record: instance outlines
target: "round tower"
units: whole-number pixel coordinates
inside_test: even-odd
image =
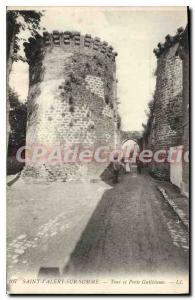
[[[101,146],[109,146],[113,149],[117,140],[117,121],[118,117],[116,99],[116,69],[115,58],[117,54],[106,42],[102,41],[97,37],[93,38],[88,34],[83,36],[78,32],[63,32],[53,31],[53,33],[44,32],[42,36],[38,36],[35,38],[30,38],[28,43],[24,43],[25,51],[29,66],[29,84],[27,130],[26,145],[32,147],[41,145],[45,146],[52,151],[53,147],[57,145],[61,145],[66,148],[85,148],[96,149]],[[79,177],[86,173],[91,177],[100,176],[103,169],[93,162],[84,165],[79,162],[52,165],[45,160],[43,163],[26,165],[24,172],[24,176],[38,177],[55,180],[66,180],[69,178]]]

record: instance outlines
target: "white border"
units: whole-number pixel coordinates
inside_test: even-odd
[[[81,0],[58,0],[54,1],[50,0],[45,1],[43,0],[30,0],[28,1],[9,0],[5,1],[2,1],[8,6],[184,6],[191,5],[192,1],[182,0],[155,0],[151,1],[141,0],[137,1],[127,0],[113,1],[115,0],[92,0],[94,1],[88,0],[83,1]]]

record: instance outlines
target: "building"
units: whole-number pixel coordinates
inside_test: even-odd
[[[186,27],[179,45],[178,49],[178,53],[181,59],[182,59],[183,69],[183,145],[184,153],[190,152],[189,151],[189,99],[189,94],[190,90],[189,83],[190,68],[189,63],[189,28],[187,25]],[[189,162],[185,160],[183,160],[182,177],[182,183],[181,190],[184,195],[189,196]]]
[[[116,65],[115,58],[118,54],[105,42],[101,42],[99,38],[93,38],[88,34],[83,36],[78,32],[63,32],[53,31],[53,33],[44,32],[43,36],[38,36],[35,38],[30,38],[28,43],[24,43],[26,56],[29,64],[29,84],[28,107],[27,133],[26,144],[31,146],[34,145],[45,145],[51,149],[56,145],[62,145],[68,148],[75,147],[95,149],[100,146],[110,146],[112,149],[118,141],[118,116],[116,98],[117,85],[116,72]],[[27,164],[23,173],[24,177],[31,177],[42,178],[48,180],[65,180],[84,177],[95,178],[99,176],[106,166],[102,164],[98,166],[95,162],[88,164],[83,164],[78,161],[75,163],[66,163],[62,165],[52,165],[46,162],[38,165],[34,164]]]
[[[182,148],[184,154],[189,148],[189,72],[189,50],[188,45],[187,26],[186,29],[179,28],[174,36],[166,35],[164,43],[159,43],[157,48],[153,49],[157,58],[156,81],[156,85],[153,102],[151,108],[150,115],[142,139],[143,148],[152,150],[154,152],[161,150],[178,150]],[[176,164],[167,162],[165,163],[157,163],[153,161],[150,167],[150,171],[157,177],[161,179],[169,180],[180,188],[182,192],[188,190],[189,174],[189,164],[181,160],[180,162]]]

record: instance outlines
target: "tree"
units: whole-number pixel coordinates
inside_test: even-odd
[[[7,159],[8,173],[12,174],[20,170],[23,166],[24,165],[18,163],[15,158],[16,158],[16,154],[18,149],[23,146],[25,145],[26,135],[27,112],[27,107],[26,103],[20,103],[18,95],[14,90],[10,89],[8,91],[8,95],[10,106],[9,118],[10,130],[9,136],[8,153],[8,161]]]
[[[38,12],[30,10],[8,10],[7,13],[7,56],[8,70],[8,74],[10,73],[13,62],[23,58],[21,56],[17,56],[19,49],[20,51],[19,42],[20,40],[18,36],[21,30],[25,30],[28,29],[32,36],[35,36],[40,28],[40,21],[42,16],[42,12]]]
[[[38,12],[31,10],[8,10],[6,15],[7,21],[7,91],[8,89],[9,77],[12,67],[13,62],[19,60],[23,60],[23,58],[18,54],[20,49],[19,43],[20,41],[19,34],[21,30],[23,30],[28,29],[32,36],[35,36],[40,28],[40,21],[42,16],[42,12]],[[9,101],[9,97],[7,97],[7,145],[8,147],[10,129],[9,116],[10,105]]]
[[[10,110],[9,119],[11,130],[10,129],[9,146],[9,150],[11,150],[11,148],[15,148],[16,150],[20,147],[25,145],[26,133],[27,113],[27,107],[26,103],[21,103],[19,100],[18,94],[12,89],[10,88],[8,92],[8,96],[10,105]]]

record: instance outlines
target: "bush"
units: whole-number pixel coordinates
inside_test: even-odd
[[[168,180],[167,176],[167,172],[168,173],[166,169],[165,170],[161,168],[155,167],[147,167],[146,169],[149,174],[154,178],[159,180],[166,181]]]

